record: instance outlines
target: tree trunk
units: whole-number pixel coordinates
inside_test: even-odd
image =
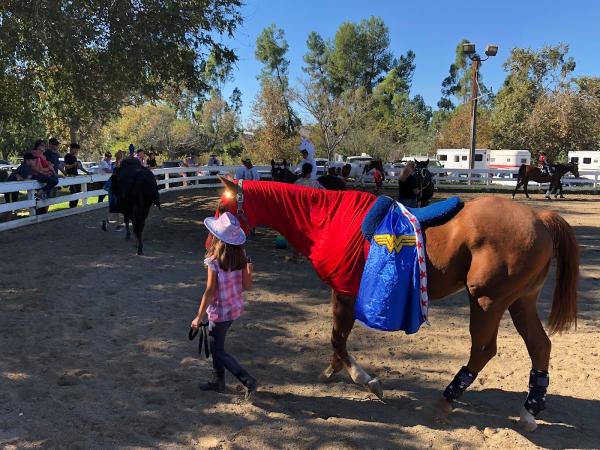
[[[80,121],[75,118],[70,120],[69,127],[70,139],[71,143],[78,143],[79,139],[79,137]]]

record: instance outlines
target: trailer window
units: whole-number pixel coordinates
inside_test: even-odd
[[[576,164],[579,163],[579,157],[571,157],[571,162],[576,163]]]
[[[461,159],[464,161],[468,160],[467,159],[467,157],[465,154],[464,157],[463,155]]]
[[[509,156],[507,159],[507,162],[511,162],[511,158]]]
[[[459,156],[457,155],[455,155],[454,158],[454,162],[459,162],[460,160]]]
[[[591,164],[591,157],[586,157],[584,158],[583,159],[583,164]]]
[[[447,161],[447,156],[448,155],[442,154],[440,155],[439,156],[439,160],[442,161]]]
[[[483,155],[481,154],[476,154],[475,157],[475,161],[483,161]],[[466,157],[463,158],[466,160]]]
[[[526,164],[527,163],[527,159],[525,158],[521,158],[521,162],[522,164]]]
[[[491,158],[491,162],[495,162],[495,158]]]

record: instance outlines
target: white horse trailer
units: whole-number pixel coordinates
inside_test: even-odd
[[[589,150],[587,151],[574,151],[568,152],[568,160],[577,163],[579,170],[600,170],[600,150]]]
[[[469,162],[470,149],[463,148],[461,149],[437,149],[437,159],[444,168],[449,169],[470,169]],[[490,159],[489,154],[490,150],[486,149],[476,149],[475,154],[475,160],[474,169],[488,169],[489,159]]]
[[[505,149],[501,150],[491,150],[489,156],[490,157],[489,164],[489,168],[502,169],[518,169],[522,164],[529,165],[531,162],[531,154],[529,150],[524,150],[520,149],[518,150]]]

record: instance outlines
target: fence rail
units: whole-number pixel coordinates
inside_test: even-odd
[[[57,187],[62,188],[74,185],[81,185],[81,192],[62,195],[44,200],[37,199],[35,194],[43,185],[36,181],[4,182],[0,183],[0,194],[16,192],[25,192],[25,200],[8,203],[0,203],[0,220],[7,215],[12,219],[0,223],[1,231],[81,213],[107,206],[107,202],[92,204],[88,202],[90,198],[108,194],[103,188],[97,189],[110,177],[107,173],[81,176],[61,178]],[[436,187],[448,190],[513,190],[516,184],[517,170],[501,169],[458,169],[430,168]],[[197,167],[181,167],[157,169],[153,170],[161,193],[169,191],[218,188],[220,184],[215,173],[233,175],[238,166],[199,166]],[[580,171],[580,178],[562,178],[566,191],[600,191],[600,171]],[[69,202],[82,199],[81,206],[62,210],[44,213],[43,209],[53,205]],[[350,186],[367,188],[373,185],[372,177],[367,177],[363,181],[352,180]],[[395,189],[398,177],[394,175],[386,175],[385,189]],[[257,169],[262,179],[271,179],[270,166],[259,166]],[[532,182],[529,185],[530,190],[545,189],[548,184],[542,185]]]

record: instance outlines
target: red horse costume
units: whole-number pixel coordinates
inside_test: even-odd
[[[358,294],[361,277],[369,248],[369,243],[361,233],[361,225],[364,218],[377,198],[373,194],[356,191],[327,191],[273,182],[259,181],[243,181],[243,208],[247,224],[242,216],[241,222],[246,231],[258,225],[263,225],[271,227],[286,237],[294,248],[309,259],[322,281],[339,293],[354,296]],[[224,197],[221,201],[231,211],[237,211],[236,198],[229,199]],[[269,207],[271,203],[277,203],[277,208]]]

